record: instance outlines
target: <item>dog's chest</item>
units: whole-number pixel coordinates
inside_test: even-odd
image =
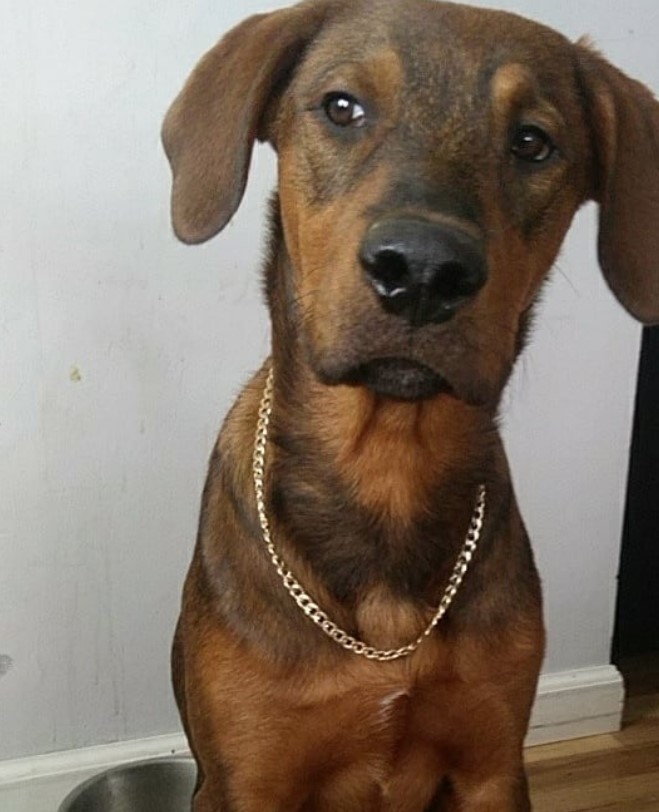
[[[404,686],[393,686],[381,691],[356,691],[348,703],[353,707],[332,713],[338,724],[333,736],[338,755],[332,769],[326,771],[318,785],[313,803],[308,807],[309,812],[329,808],[339,808],[344,812],[424,812],[437,790],[444,772],[441,713],[434,710],[423,696],[415,696],[414,690]]]

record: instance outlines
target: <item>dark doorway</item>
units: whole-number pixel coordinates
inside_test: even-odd
[[[613,648],[613,660],[617,663],[627,658],[659,652],[659,327],[645,328],[643,336],[639,372],[626,506],[619,576],[619,586]]]

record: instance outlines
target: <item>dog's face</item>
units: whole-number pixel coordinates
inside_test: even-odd
[[[572,44],[553,31],[513,15],[423,0],[334,2],[311,2],[245,22],[206,56],[170,112],[165,130],[166,146],[175,171],[174,215],[179,234],[190,241],[206,239],[222,227],[240,200],[252,141],[256,135],[272,142],[279,156],[279,200],[286,250],[287,299],[315,374],[324,382],[365,385],[380,394],[411,400],[448,392],[471,403],[495,404],[521,345],[530,310],[577,208],[590,197],[601,202],[600,260],[610,285],[632,314],[649,321],[659,318],[659,277],[654,271],[659,215],[659,113],[651,95],[582,46]],[[234,169],[214,152],[224,148],[234,152]],[[216,93],[221,95],[228,120],[218,117]]]
[[[312,362],[319,376],[331,382],[353,381],[398,397],[424,397],[448,388],[467,400],[492,401],[507,377],[519,343],[519,335],[541,281],[551,265],[572,216],[589,191],[590,142],[568,49],[561,37],[518,21],[505,16],[450,6],[434,6],[432,15],[419,15],[415,4],[398,14],[389,13],[376,25],[360,14],[341,17],[313,43],[281,101],[269,134],[279,150],[280,198],[285,237],[295,274],[296,298]]]

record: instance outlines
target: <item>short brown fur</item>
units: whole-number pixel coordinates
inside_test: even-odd
[[[266,287],[272,322],[272,355],[243,391],[225,422],[210,463],[194,556],[187,579],[173,653],[174,684],[179,708],[199,769],[193,812],[526,812],[531,809],[521,753],[544,649],[540,586],[495,422],[500,394],[525,339],[532,308],[576,209],[589,198],[601,204],[599,259],[608,284],[631,314],[644,321],[659,321],[659,107],[647,90],[609,65],[591,49],[514,15],[420,0],[309,0],[296,6],[245,20],[205,56],[167,115],[163,139],[174,173],[173,216],[176,233],[187,242],[203,242],[224,227],[240,203],[254,139],[269,140],[279,155],[279,189],[274,199]],[[370,228],[385,220],[422,222],[466,238],[482,252],[487,275],[482,287],[447,320],[412,324],[385,309],[366,280],[360,249]],[[422,631],[439,601],[468,528],[479,484],[487,488],[486,516],[478,552],[447,616],[411,657],[393,662],[372,662],[340,648],[306,618],[286,593],[265,549],[254,505],[251,456],[259,403],[269,367],[276,375],[265,481],[267,509],[277,549],[309,593],[343,629],[379,648],[403,646]],[[516,132],[528,124],[545,131],[556,149],[539,164],[523,163],[512,147]],[[364,110],[364,127],[331,125],[325,101],[336,92],[358,99]],[[417,395],[403,380],[406,369],[423,369],[438,391]],[[382,360],[399,364],[400,378],[387,379]]]

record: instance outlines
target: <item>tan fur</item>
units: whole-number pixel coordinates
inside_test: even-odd
[[[336,387],[322,395],[313,413],[319,434],[333,454],[337,468],[360,503],[378,515],[408,523],[424,511],[430,488],[443,478],[463,452],[465,440],[479,429],[483,417],[475,410],[466,409],[457,402],[446,401],[441,404],[426,402],[412,404],[382,399],[361,388]],[[464,523],[466,528],[472,505],[465,504]]]

